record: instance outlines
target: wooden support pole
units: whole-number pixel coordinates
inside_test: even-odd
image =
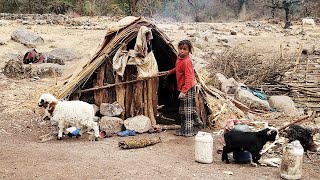
[[[158,98],[158,85],[159,81],[158,77],[156,77],[152,79],[153,89],[153,96],[152,100],[153,104],[153,110],[155,116],[157,114]]]
[[[94,91],[94,95],[95,103],[98,107],[102,104],[100,103],[106,102],[106,89],[98,89]],[[97,79],[95,85],[96,86],[98,87],[103,85],[104,81],[105,69],[105,64],[103,64],[98,68],[97,73]]]
[[[144,114],[143,113],[143,89],[144,91],[143,86],[143,82],[137,82],[135,86],[135,90],[136,106],[136,110],[135,114],[138,115]]]
[[[153,107],[153,100],[152,102],[153,96],[153,86],[152,81],[153,83],[152,79],[148,79],[147,81],[148,93],[147,97],[148,101],[148,117],[150,118],[151,122],[152,125],[156,125],[156,121],[154,116]]]
[[[148,94],[147,84],[147,80],[144,80],[143,83],[143,97],[144,111],[144,115],[148,117],[148,98],[147,94]]]
[[[116,99],[117,101],[121,106],[121,107],[125,109],[125,89],[124,85],[118,85],[120,86],[116,86],[116,97],[117,95]],[[120,76],[118,75],[116,75],[115,79],[115,83],[119,83],[121,80],[120,81]],[[125,111],[123,111],[120,116],[123,120],[124,118]]]
[[[133,92],[132,84],[126,84],[125,93],[125,118],[126,118],[130,117],[131,113],[130,113],[132,101],[132,97],[133,95],[132,90]],[[132,74],[132,68],[127,66],[126,81],[129,81],[132,75],[131,72]]]

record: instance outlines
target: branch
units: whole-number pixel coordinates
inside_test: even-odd
[[[189,3],[194,7],[195,7],[192,1],[190,0],[188,0]]]

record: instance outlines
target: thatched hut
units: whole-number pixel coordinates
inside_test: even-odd
[[[167,119],[177,119],[172,117],[178,113],[179,102],[177,97],[179,93],[176,89],[176,81],[174,76],[170,76],[166,79],[155,74],[151,76],[142,78],[138,76],[138,72],[137,65],[126,64],[123,74],[119,75],[114,69],[114,62],[118,52],[125,52],[134,49],[137,42],[138,32],[143,25],[151,30],[153,38],[151,42],[152,46],[152,51],[156,60],[157,66],[159,71],[164,71],[174,68],[177,55],[177,52],[166,35],[153,24],[142,17],[127,17],[118,22],[116,27],[109,30],[107,33],[99,51],[83,66],[74,71],[73,75],[69,79],[64,82],[62,87],[58,90],[58,97],[70,100],[78,99],[94,104],[98,106],[102,103],[113,103],[116,101],[123,107],[125,111],[122,115],[124,119],[130,117],[143,114],[149,117],[154,125],[155,124],[159,105],[164,105],[162,112]],[[207,112],[205,106],[204,99],[197,95],[197,105],[201,119],[205,121],[207,118]]]

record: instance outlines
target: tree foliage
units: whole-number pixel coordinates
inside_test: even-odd
[[[282,8],[269,8],[276,5],[283,7],[288,7],[290,15],[293,19],[297,19],[308,16],[315,17],[320,17],[320,0],[299,0],[302,2],[294,5],[293,6],[295,0],[0,0],[0,12],[11,13],[50,13],[65,14],[70,12],[82,15],[122,15],[120,16],[128,15],[156,17],[169,17],[177,20],[190,21],[209,21],[213,20],[244,19],[250,20],[251,19],[268,18],[273,17],[281,19],[285,19],[285,14]]]

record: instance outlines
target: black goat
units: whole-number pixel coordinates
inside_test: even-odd
[[[294,124],[295,125],[291,125],[286,131],[289,141],[290,142],[297,140],[299,140],[304,149],[304,151],[310,150],[311,151],[316,151],[316,145],[313,140],[313,132],[312,130],[308,128],[304,128],[298,125]]]
[[[235,131],[233,130],[228,132],[224,134],[225,145],[223,148],[222,157],[222,161],[226,160],[226,163],[229,163],[228,154],[228,153],[236,151],[247,151],[251,153],[253,162],[256,163],[260,159],[261,155],[259,154],[265,144],[269,141],[275,141],[278,133],[277,129],[270,127],[267,128],[257,132],[247,132]]]

